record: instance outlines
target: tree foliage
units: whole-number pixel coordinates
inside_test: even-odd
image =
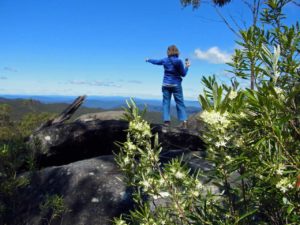
[[[185,7],[190,5],[194,8],[198,8],[200,6],[201,2],[201,0],[180,0],[182,5]],[[232,1],[230,0],[211,0],[212,3],[216,5],[221,7],[230,2]]]

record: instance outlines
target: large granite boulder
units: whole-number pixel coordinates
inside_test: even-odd
[[[122,176],[112,156],[102,156],[96,158],[80,161],[63,166],[53,167],[49,167],[33,173],[28,173],[21,175],[31,179],[30,185],[19,190],[17,196],[17,203],[16,210],[13,218],[10,218],[10,225],[43,225],[49,222],[51,214],[43,215],[40,206],[47,200],[47,196],[57,195],[63,197],[67,211],[62,216],[52,220],[51,225],[61,224],[66,225],[104,225],[111,224],[111,220],[122,213],[126,213],[132,206],[131,195],[122,181]]]

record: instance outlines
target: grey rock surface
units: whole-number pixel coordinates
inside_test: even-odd
[[[103,112],[95,113],[90,113],[79,116],[76,120],[77,121],[85,122],[89,121],[98,120],[121,120],[124,114],[124,111],[107,111]]]
[[[29,144],[36,152],[36,156],[38,164],[38,167],[43,167],[57,165],[61,165],[80,160],[103,155],[111,155],[113,152],[119,150],[115,143],[124,141],[126,138],[126,133],[125,131],[128,127],[128,123],[124,121],[114,120],[93,120],[88,122],[76,121],[71,123],[63,124],[46,128],[38,132],[38,133],[31,137]]]
[[[187,124],[190,131],[198,134],[198,135],[202,133],[204,129],[204,124],[200,119],[201,112],[190,116],[188,119]]]
[[[44,128],[30,138],[29,144],[31,148],[35,149],[38,167],[41,167],[62,165],[80,160],[103,155],[110,155],[119,150],[119,148],[116,143],[126,141],[126,131],[128,128],[128,123],[125,121],[117,119],[117,117],[122,115],[122,111],[111,111],[94,115],[86,116],[73,122]],[[200,151],[204,150],[204,145],[197,132],[193,130],[185,130],[178,128],[172,128],[166,132],[160,124],[152,124],[152,133],[158,133],[160,142],[162,143],[163,151],[165,151],[176,148],[195,151]]]
[[[111,220],[121,214],[126,213],[133,207],[131,192],[122,181],[122,175],[114,161],[112,153],[119,150],[115,142],[125,142],[128,123],[120,119],[123,114],[122,110],[84,115],[72,122],[44,128],[30,138],[29,145],[36,150],[37,166],[40,170],[32,173],[27,172],[20,175],[30,179],[30,186],[20,188],[16,197],[15,209],[10,219],[10,225],[42,225],[49,224],[49,214],[43,215],[40,206],[49,196],[57,195],[63,197],[67,210],[62,216],[51,221],[51,225],[106,225],[111,224]],[[199,130],[202,126],[196,115],[188,121],[190,129],[172,128],[166,130],[162,125],[156,124],[151,125],[153,135],[157,132],[163,149],[161,156],[163,163],[168,162],[171,158],[183,156],[183,160],[194,172],[198,169],[209,171],[213,166],[205,161],[205,147],[199,135]],[[192,126],[195,121],[200,123]]]
[[[122,213],[126,213],[132,206],[131,195],[122,181],[122,176],[117,167],[112,156],[102,156],[96,158],[80,161],[66,165],[57,167],[49,167],[31,174],[27,173],[22,176],[31,177],[30,185],[19,190],[17,198],[19,203],[15,213],[16,217],[11,218],[11,225],[42,225],[47,224],[50,215],[46,216],[42,214],[40,206],[46,199],[47,195],[51,196],[55,195],[62,196],[68,211],[63,216],[52,221],[51,225],[61,224],[66,225],[106,225],[111,224],[111,220]]]

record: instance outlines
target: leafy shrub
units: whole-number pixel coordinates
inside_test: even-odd
[[[143,120],[135,103],[132,101],[128,104],[129,108],[125,115],[129,122],[129,127],[127,141],[121,145],[121,151],[116,157],[116,161],[125,175],[125,182],[134,189],[134,200],[137,204],[137,210],[131,212],[127,219],[131,220],[135,224],[176,224],[180,222],[187,224],[191,219],[188,212],[195,212],[203,187],[199,179],[200,174],[198,173],[191,176],[187,167],[182,164],[181,160],[175,159],[168,163],[163,168],[159,160],[159,154],[161,151],[158,141],[157,135],[154,136],[154,144],[152,145],[152,136],[149,123]],[[155,205],[155,201],[159,199],[166,199],[165,204],[161,204]],[[114,220],[116,224],[126,224],[122,218]],[[150,199],[155,207],[151,209]]]
[[[208,155],[207,159],[214,164],[214,169],[207,173],[199,172],[193,175],[177,158],[162,166],[159,161],[160,148],[157,140],[152,144],[150,127],[139,115],[134,103],[129,104],[128,117],[130,122],[127,140],[121,147],[121,153],[116,156],[116,160],[125,175],[127,184],[133,187],[135,200],[137,207],[128,215],[115,219],[115,224],[272,224],[300,224],[300,96],[299,52],[300,40],[299,24],[289,27],[282,24],[284,17],[281,9],[291,1],[269,0],[262,6],[261,21],[264,25],[264,29],[255,26],[241,32],[242,39],[237,43],[242,47],[236,50],[230,65],[234,76],[251,81],[251,89],[240,88],[236,78],[231,86],[224,84],[218,84],[214,76],[201,79],[206,89],[203,94],[199,96],[203,111],[200,118],[206,125],[202,137],[207,146]],[[212,193],[204,188],[205,184],[200,182],[200,177],[205,177],[219,187],[221,193]],[[165,199],[165,204],[156,204],[156,198]]]
[[[33,131],[39,127],[42,124],[50,119],[54,117],[55,114],[51,113],[44,112],[42,113],[31,113],[24,115],[20,122],[19,121],[18,127],[23,137],[27,137],[31,135]]]
[[[29,180],[25,178],[17,176],[18,172],[26,167],[28,169],[33,169],[35,166],[35,161],[34,152],[27,148],[25,142],[25,138],[29,136],[33,131],[36,128],[43,122],[49,119],[52,114],[45,113],[39,114],[31,114],[25,115],[21,121],[12,121],[10,117],[10,108],[6,105],[2,104],[0,107],[0,224],[4,223],[5,219],[5,216],[13,212],[16,204],[14,196],[16,193],[18,188],[28,184]]]
[[[63,197],[55,194],[56,195],[47,195],[44,201],[40,206],[41,212],[44,217],[43,219],[46,220],[48,225],[52,225],[51,224],[54,219],[60,218],[62,223],[63,215],[68,212],[66,205],[65,205]]]

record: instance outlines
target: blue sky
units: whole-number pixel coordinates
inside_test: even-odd
[[[229,76],[224,71],[226,67],[225,63],[229,58],[236,46],[235,41],[236,37],[221,21],[212,7],[205,3],[197,10],[182,7],[179,0],[161,0],[143,1],[137,0],[121,1],[73,0],[0,0],[0,94],[55,95],[86,95],[130,96],[144,98],[160,98],[163,68],[145,63],[145,58],[163,58],[166,54],[166,48],[172,44],[176,44],[181,52],[180,58],[190,58],[192,65],[188,75],[183,81],[183,85],[186,99],[196,99],[201,90],[201,76],[215,74],[220,81],[226,80]],[[224,15],[230,13],[239,21],[249,22],[250,16],[248,9],[238,0],[233,0],[233,3],[221,9]],[[292,5],[286,9],[289,18],[288,22],[299,21],[300,16],[299,7]]]

